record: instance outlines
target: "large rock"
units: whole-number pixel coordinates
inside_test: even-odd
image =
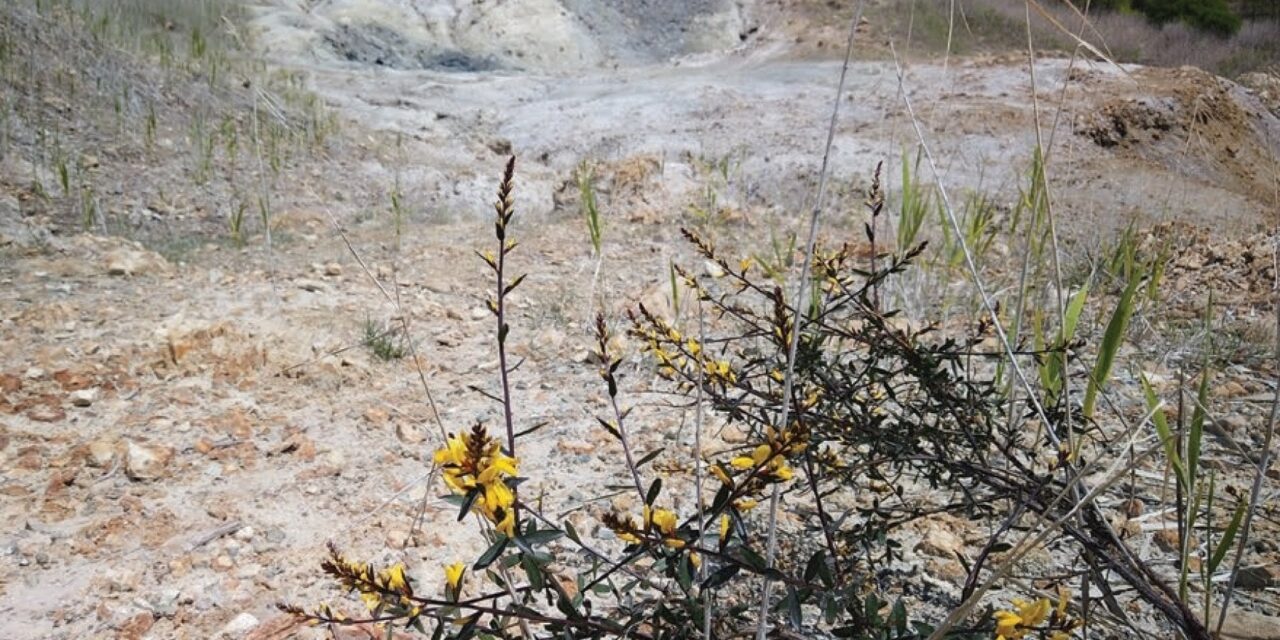
[[[130,276],[162,274],[169,272],[169,263],[157,253],[143,249],[128,247],[118,247],[108,252],[105,259],[105,268],[108,275],[117,276]]]

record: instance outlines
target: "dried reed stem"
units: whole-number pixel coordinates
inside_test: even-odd
[[[826,193],[831,151],[857,30],[866,0],[860,0],[850,22],[846,48],[826,138],[819,179],[818,192],[810,214],[808,234],[803,262],[796,290],[793,307],[795,318],[788,349],[786,373],[784,379],[781,411],[777,429],[780,434],[787,428],[794,383],[796,355],[804,317],[801,312],[805,297],[816,239],[818,223]],[[768,520],[766,566],[772,570],[776,559],[777,537],[777,514],[780,496],[779,485],[775,483],[771,491]],[[772,580],[767,575],[763,578],[756,632],[756,640],[764,640],[767,632],[772,585]]]

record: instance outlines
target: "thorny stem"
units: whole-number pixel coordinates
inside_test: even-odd
[[[507,436],[508,455],[516,458],[516,438],[514,428],[513,412],[505,345],[509,328],[505,316],[505,299],[509,292],[505,279],[505,259],[513,245],[507,241],[507,226],[514,214],[512,193],[515,163],[516,158],[513,154],[507,163],[495,206],[497,217],[495,227],[499,248],[494,268],[496,275],[496,298],[493,311],[496,317],[497,327],[497,343],[504,418]],[[520,522],[519,506],[516,502],[514,519],[517,530]],[[518,495],[518,487],[512,487],[512,493]]]
[[[498,211],[497,236],[499,243],[496,270],[496,308],[495,313],[497,325],[499,368],[503,398],[504,419],[507,435],[508,455],[516,456],[514,424],[505,346],[508,328],[505,318],[505,259],[508,252],[506,237],[506,226],[513,213],[511,197],[515,158],[513,155],[508,162],[504,175],[504,179],[499,189],[496,207]]]
[[[947,220],[958,237],[959,245],[964,255],[966,266],[986,310],[992,319],[992,325],[1005,351],[1011,354],[1012,345],[978,271],[971,252],[965,242],[946,189],[939,182],[939,190]],[[1096,504],[1084,498],[1094,494],[1093,490],[1078,485],[1078,472],[1070,487],[1078,504],[1072,509],[1073,513],[1087,506],[1099,519],[1101,528],[1109,532],[1104,541],[1110,544],[1126,563],[1135,567],[1147,568],[1119,538],[1104,518]],[[890,43],[899,82],[904,88],[900,93],[912,125],[932,172],[937,178],[940,174],[931,149],[928,145],[908,93],[905,89],[905,79],[894,45]],[[1188,634],[1196,638],[1208,637],[1207,629],[1178,601],[1179,616],[1171,619],[1179,623]],[[1011,366],[1020,383],[1028,390],[1028,399],[1045,425],[1051,424],[1041,404],[1034,396],[1033,390],[1024,370],[1014,357],[1010,356]],[[931,636],[931,640],[941,637],[956,621],[956,615],[963,609],[957,609]],[[1060,446],[1060,439],[1052,429],[1046,429],[1055,446]],[[1074,464],[1068,460],[1067,464],[1074,468]],[[1165,603],[1152,602],[1158,606]]]
[[[810,214],[809,227],[804,258],[796,291],[794,308],[795,318],[787,354],[787,369],[784,380],[782,401],[777,429],[780,434],[787,429],[795,375],[795,364],[804,315],[801,311],[804,302],[815,245],[819,219],[825,199],[832,146],[857,30],[866,0],[860,0],[851,19],[844,58],[827,133],[819,178],[818,192]],[[780,494],[779,484],[774,483],[770,498],[768,525],[766,565],[770,570],[774,567],[777,549],[777,516]],[[772,585],[771,578],[764,576],[757,621],[756,640],[764,640],[767,633]]]
[[[698,540],[700,545],[704,539],[706,523],[703,499],[703,482],[704,472],[702,454],[702,434],[704,417],[703,410],[703,387],[705,380],[705,368],[698,364],[698,380],[695,409],[694,461],[695,465],[695,502],[698,513]],[[711,628],[711,608],[714,604],[709,593],[702,593],[703,605],[703,640],[710,640]],[[696,300],[698,319],[698,340],[701,348],[705,350],[705,321],[701,299],[699,296]],[[704,581],[706,574],[706,563],[699,566],[699,579]]]
[[[607,327],[602,313],[598,313],[596,317],[596,330],[599,351],[598,355],[601,362],[601,374],[607,384],[610,403],[614,416],[617,436],[622,446],[627,466],[631,474],[635,488],[642,503],[646,503],[646,494],[635,463],[624,423],[624,415],[617,401],[617,385],[614,373],[616,362],[609,353],[608,347],[609,337]]]

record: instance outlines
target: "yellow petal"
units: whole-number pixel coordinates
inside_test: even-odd
[[[465,573],[465,564],[459,562],[448,565],[444,568],[447,586],[455,592],[459,590]]]

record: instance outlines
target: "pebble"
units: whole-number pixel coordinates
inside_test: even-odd
[[[116,457],[116,448],[113,442],[105,440],[95,440],[87,446],[86,465],[96,468],[105,468],[110,466],[114,461]]]
[[[406,421],[398,421],[396,425],[396,437],[403,443],[407,445],[412,445],[420,443],[425,440],[425,435],[422,428],[415,423]]]
[[[238,615],[228,622],[219,632],[221,636],[231,638],[239,638],[247,634],[258,626],[259,622],[258,618],[247,612],[243,612]]]
[[[324,291],[328,288],[323,282],[307,279],[299,279],[294,283],[301,289],[310,292],[320,292]]]
[[[89,407],[96,401],[98,394],[97,388],[88,388],[75,391],[70,394],[71,403],[77,407]]]
[[[141,481],[160,479],[165,473],[168,464],[173,455],[173,450],[167,447],[140,444],[129,440],[126,445],[125,471],[130,479]]]

